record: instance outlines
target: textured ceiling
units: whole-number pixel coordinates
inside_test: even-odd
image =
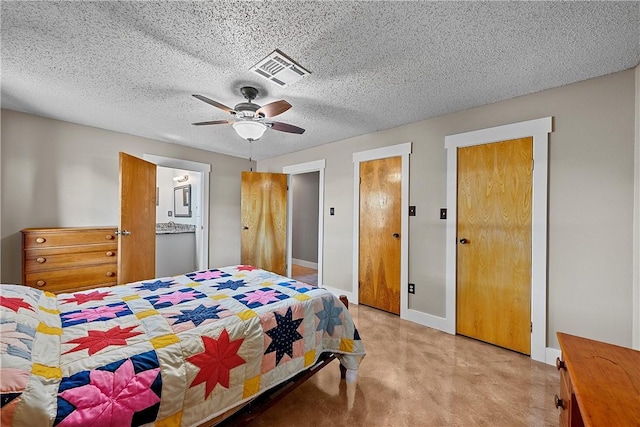
[[[193,98],[190,94],[201,94],[232,107],[243,100],[238,88],[250,84],[262,90],[256,102],[261,105],[284,98],[294,106],[275,119],[307,129],[303,136],[269,130],[252,147],[253,158],[258,160],[554,87],[634,67],[640,60],[640,2],[319,2],[315,1],[119,2],[23,2],[1,1],[1,101],[4,108],[247,158],[250,153],[249,144],[236,135],[230,125],[194,127],[191,122],[231,118],[228,114]],[[277,47],[313,73],[285,89],[258,77],[248,69]]]

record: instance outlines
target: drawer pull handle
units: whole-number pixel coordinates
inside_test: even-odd
[[[110,271],[106,273],[106,276],[109,277],[114,277],[115,275],[115,273],[111,271]]]
[[[38,257],[36,260],[36,262],[41,264],[46,262],[46,258],[42,257]]]
[[[562,369],[566,370],[566,365],[564,361],[562,361],[558,356],[556,359],[556,366],[557,370],[562,370]]]
[[[106,251],[106,256],[111,257],[115,255],[114,252],[110,251],[108,251],[107,253]]]
[[[40,243],[39,244],[47,242],[46,241],[46,239],[42,237],[39,237],[35,239],[36,243]]]
[[[107,235],[105,236],[106,240],[113,240],[114,238],[114,236],[112,235]]]
[[[42,280],[38,280],[36,283],[36,286],[41,287],[45,286],[46,285],[46,281]]]
[[[554,398],[555,407],[558,409],[565,409],[563,399],[559,398],[560,397],[556,394]]]

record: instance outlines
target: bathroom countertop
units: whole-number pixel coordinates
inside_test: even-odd
[[[156,223],[156,234],[176,234],[191,233],[195,233],[195,225],[187,224],[183,224],[177,223],[170,222],[166,223]]]

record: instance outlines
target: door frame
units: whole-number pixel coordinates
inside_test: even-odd
[[[208,269],[209,263],[209,193],[211,165],[192,161],[149,154],[144,153],[142,158],[159,166],[192,171],[201,173],[201,181],[202,185],[200,186],[201,214],[200,221],[196,224],[196,228],[202,230],[202,238],[200,244],[196,249],[199,255],[198,264],[198,270],[203,270]]]
[[[318,278],[317,283],[320,288],[323,284],[323,249],[324,227],[324,189],[326,160],[322,159],[316,161],[306,162],[306,163],[284,166],[282,172],[288,175],[288,185],[291,190],[292,187],[291,176],[294,175],[312,172],[319,172],[319,176],[318,191],[319,195],[318,206],[318,255],[317,264]],[[288,205],[287,210],[287,276],[291,277],[292,259],[292,248],[293,210],[292,191],[288,191],[287,200]]]
[[[358,288],[359,270],[359,228],[360,214],[359,210],[360,184],[359,179],[360,163],[372,160],[398,156],[402,157],[401,206],[401,254],[400,261],[401,265],[400,290],[400,318],[409,320],[413,320],[408,306],[408,277],[409,223],[408,219],[409,199],[409,156],[412,151],[412,142],[411,142],[353,153],[354,172],[353,219],[353,262],[352,285],[352,294],[348,296],[354,304],[358,304],[359,294]]]
[[[438,326],[432,326],[452,334],[456,333],[457,223],[457,158],[458,148],[528,137],[533,137],[533,153],[534,165],[532,181],[531,280],[531,319],[532,323],[531,344],[531,359],[552,364],[558,352],[546,348],[547,316],[547,265],[548,165],[548,135],[552,130],[552,116],[538,119],[445,136],[445,148],[447,152],[447,207],[448,213],[446,225],[446,318],[433,317]]]

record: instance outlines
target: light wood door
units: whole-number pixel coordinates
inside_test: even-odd
[[[286,275],[286,243],[287,221],[287,174],[248,172],[243,172],[241,188],[241,264],[250,265],[282,275]]]
[[[463,148],[458,149],[457,239],[457,332],[461,334],[530,355],[531,289],[531,219],[533,150],[531,137]]]
[[[360,163],[359,241],[359,303],[397,314],[400,314],[400,295],[401,211],[402,157],[395,157],[373,160]]]
[[[122,152],[119,154],[120,168],[120,235],[118,241],[118,283],[123,284],[155,277],[156,217],[156,165]]]

